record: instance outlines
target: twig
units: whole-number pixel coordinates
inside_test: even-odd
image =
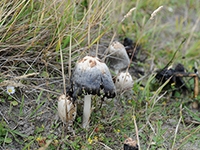
[[[23,75],[18,77],[12,78],[15,80],[29,77],[30,76],[38,75],[40,73],[29,73],[31,74]]]
[[[1,110],[0,113],[3,118],[6,122],[8,125],[9,123],[2,113],[1,114]]]
[[[104,146],[105,148],[106,149],[111,150],[113,149],[107,146],[107,145],[103,143],[98,141],[97,143],[98,143]]]

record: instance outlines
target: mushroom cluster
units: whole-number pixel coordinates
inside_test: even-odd
[[[77,106],[73,104],[70,97],[66,97],[63,93],[58,99],[58,113],[61,119],[64,124],[68,123],[68,130],[72,130],[73,121],[75,120],[77,107],[75,107]]]
[[[110,73],[108,68],[106,64],[99,59],[95,57],[90,56],[86,56],[77,62],[74,70],[70,79],[70,83],[68,87],[67,88],[67,93],[71,96],[73,97],[74,101],[78,98],[77,97],[82,95],[83,94],[85,95],[84,100],[83,120],[82,125],[85,129],[89,122],[90,111],[91,107],[91,95],[98,95],[98,96],[102,95],[103,97],[112,98],[115,96],[115,87]]]

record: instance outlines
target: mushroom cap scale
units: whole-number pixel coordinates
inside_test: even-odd
[[[79,61],[77,63],[74,70],[70,80],[70,84],[68,88],[67,87],[67,92],[70,93],[70,89],[72,90],[71,93],[73,98],[77,98],[78,96],[82,95],[82,93],[95,95],[96,94],[100,96],[100,91],[101,89],[104,90],[104,96],[110,98],[115,96],[115,87],[111,76],[108,68],[105,63],[104,63],[99,59],[95,57],[90,56],[86,56]]]

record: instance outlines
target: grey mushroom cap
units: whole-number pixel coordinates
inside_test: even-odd
[[[115,41],[110,45],[109,50],[109,54],[106,60],[109,62],[109,68],[114,72],[116,73],[114,74],[118,74],[120,70],[127,68],[129,64],[130,60],[127,53],[125,48],[120,42],[116,41]]]
[[[87,56],[78,61],[73,72],[70,80],[70,84],[67,88],[67,93],[73,97],[75,99],[79,96],[83,94],[89,94],[96,95],[96,93],[99,97],[101,95],[100,91],[102,90],[103,92],[103,96],[108,98],[112,98],[115,97],[115,91],[116,91],[114,83],[113,83],[111,75],[108,68],[104,62],[103,62],[99,59],[95,57],[89,56]]]

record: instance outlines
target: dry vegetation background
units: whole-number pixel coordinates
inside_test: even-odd
[[[52,0],[0,0],[0,120],[0,149],[37,149],[45,145],[50,149],[123,149],[123,142],[127,137],[131,137],[137,141],[141,149],[200,149],[200,142],[199,138],[200,134],[200,109],[195,110],[191,108],[191,103],[197,100],[198,104],[200,97],[192,98],[193,92],[184,95],[180,92],[175,98],[171,96],[171,90],[158,90],[162,85],[156,86],[156,80],[152,78],[156,70],[164,67],[170,60],[182,41],[186,39],[173,60],[173,65],[180,63],[184,65],[187,72],[194,72],[195,61],[200,72],[200,7],[200,0],[194,0],[187,1],[181,0],[93,0],[89,1],[85,0],[70,1]],[[104,101],[100,110],[98,101],[93,102],[94,109],[91,115],[91,120],[90,129],[87,131],[81,128],[81,113],[79,113],[74,123],[74,133],[64,132],[62,122],[57,116],[57,97],[63,93],[64,89],[68,82],[69,75],[75,64],[75,62],[84,56],[90,54],[95,55],[96,50],[98,50],[98,58],[104,58],[103,54],[113,40],[119,40],[122,44],[125,37],[128,37],[141,46],[141,49],[137,60],[133,61],[131,66],[143,70],[144,74],[136,77],[133,73],[133,79],[139,81],[134,85],[131,98],[121,95],[110,101]],[[150,19],[152,12],[162,5],[163,9],[151,20]],[[7,86],[13,86],[15,89],[15,94],[7,94]],[[193,79],[185,79],[189,87],[193,88]],[[125,18],[124,17],[132,7],[137,7],[130,15]],[[140,61],[143,57],[147,58],[143,61]],[[65,81],[63,81],[63,73]]]

